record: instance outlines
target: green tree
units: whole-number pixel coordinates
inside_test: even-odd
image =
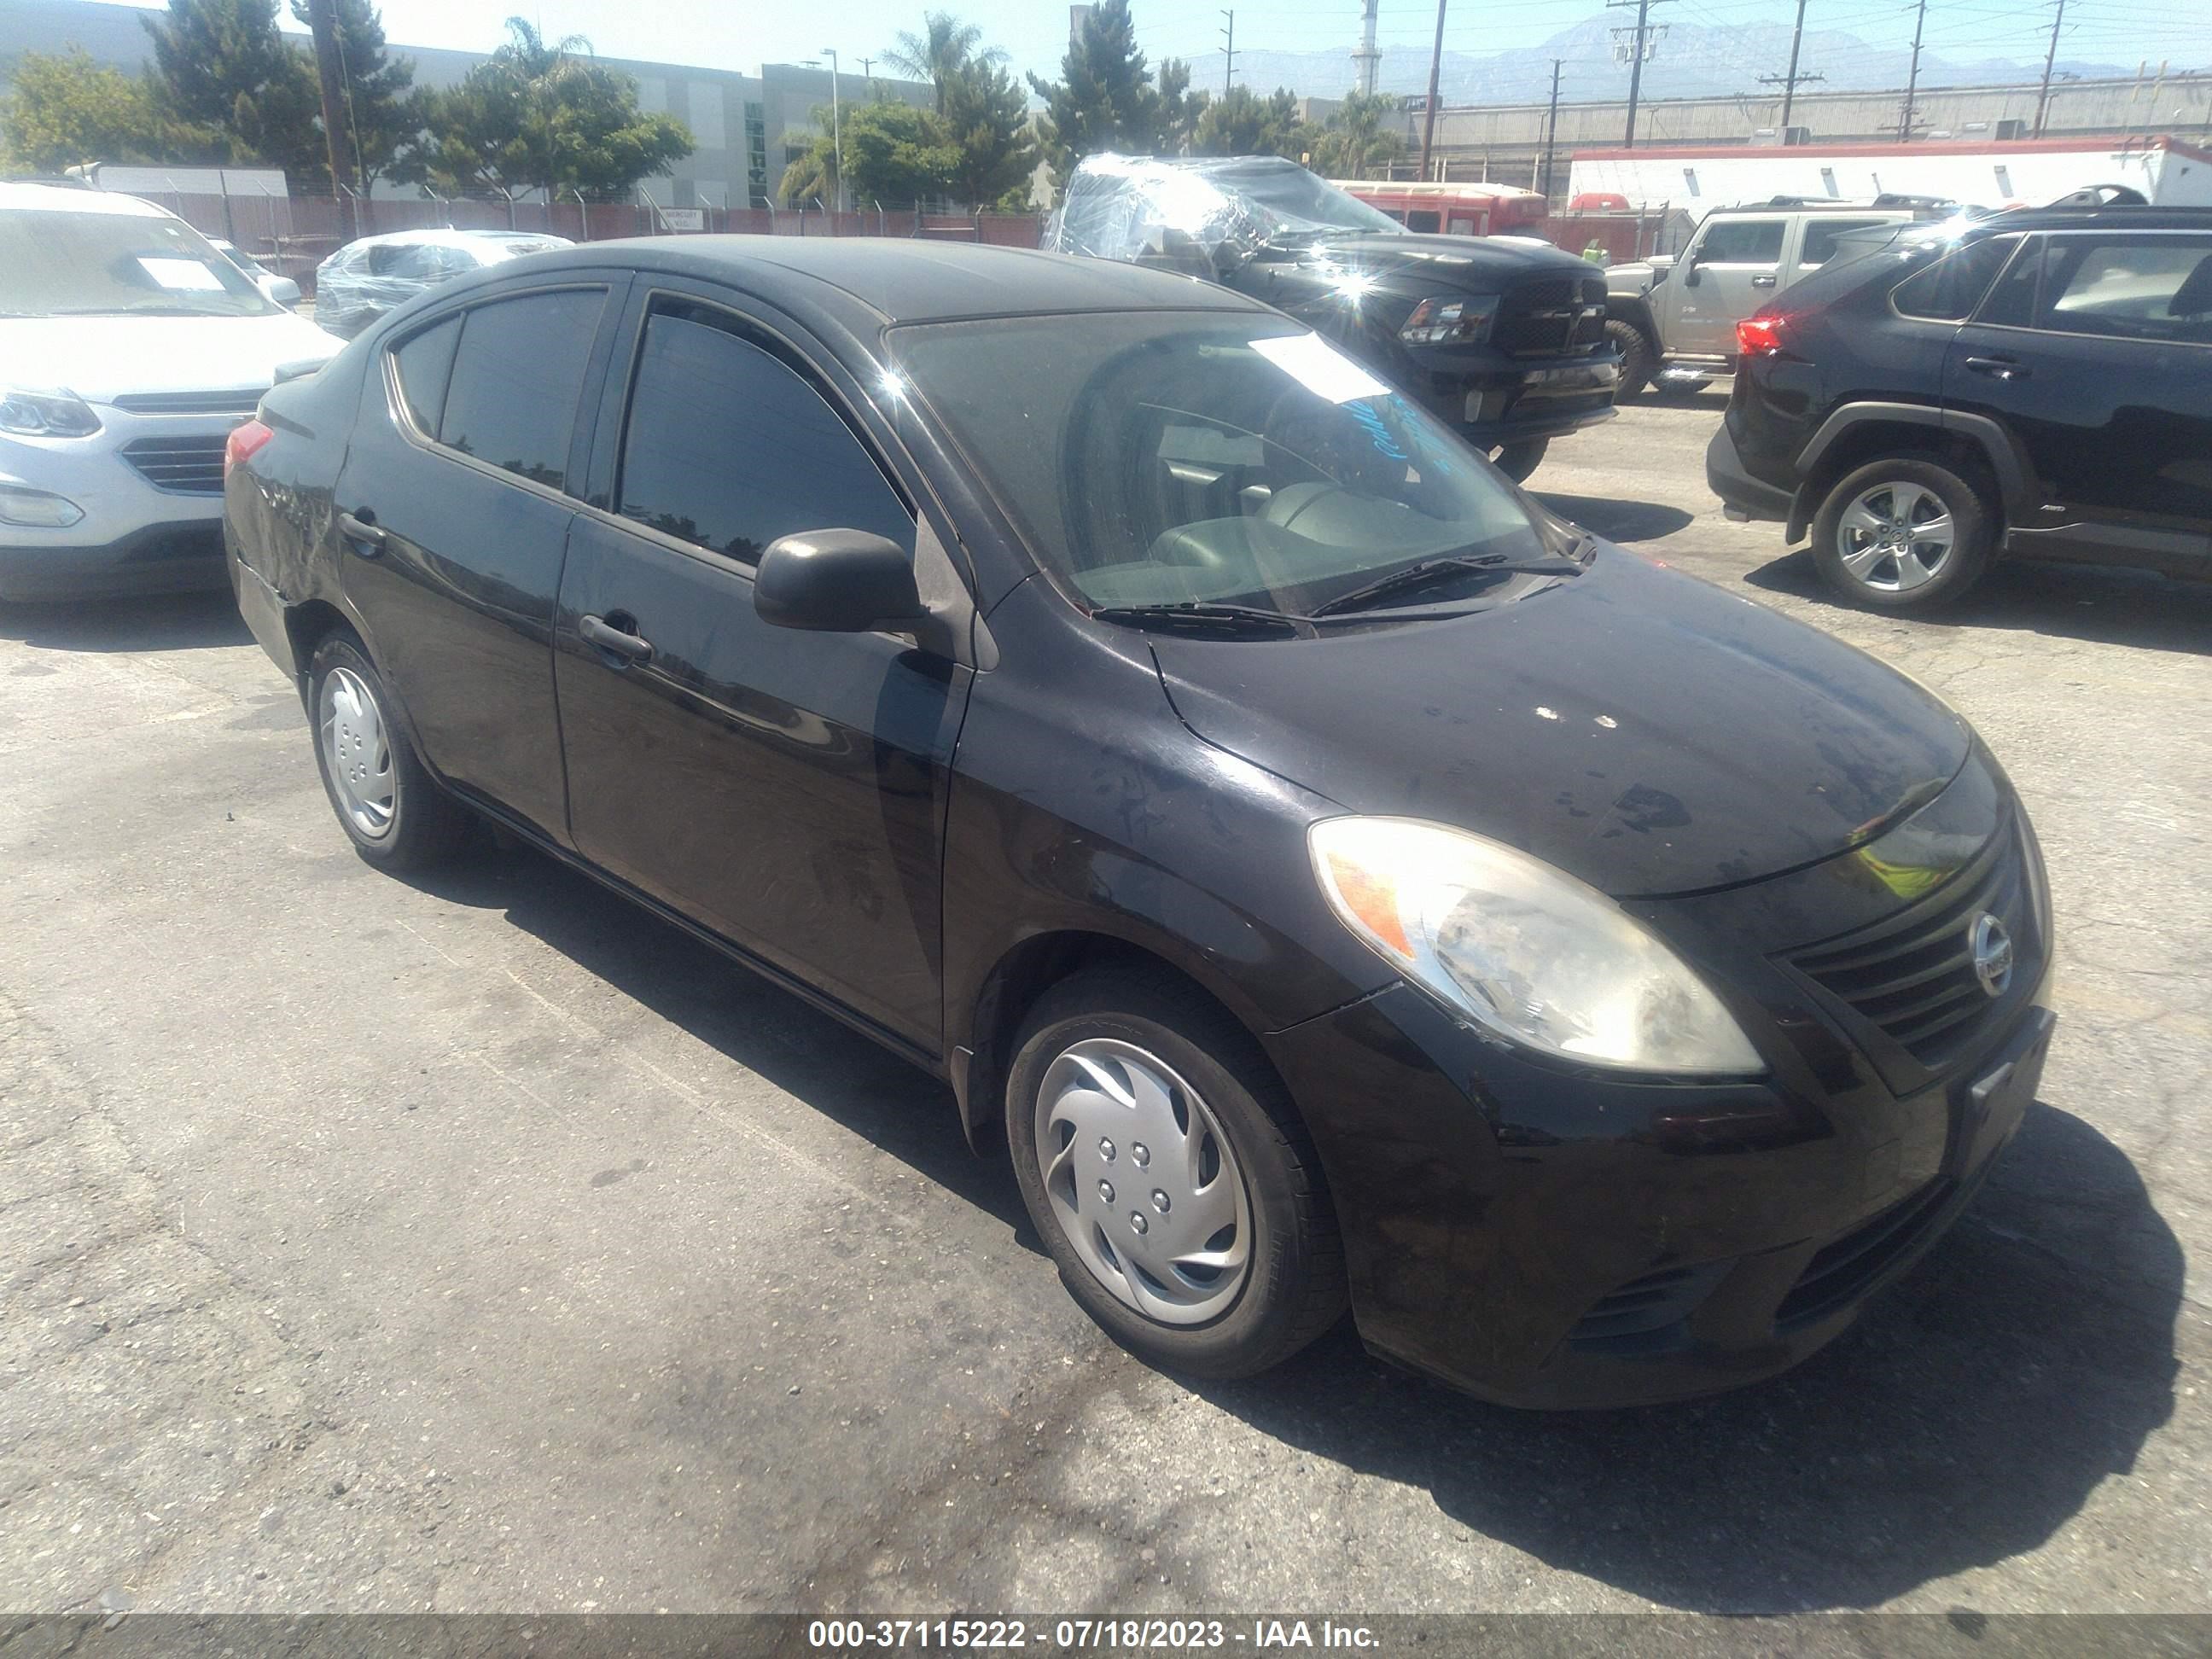
[[[1206,104],[1205,95],[1190,91],[1188,65],[1174,59],[1162,62],[1156,82],[1137,45],[1127,0],[1099,0],[1063,58],[1061,80],[1048,83],[1032,74],[1029,84],[1048,106],[1036,125],[1059,189],[1085,156],[1107,151],[1146,155],[1173,152],[1188,145]]]
[[[981,27],[964,22],[948,11],[925,12],[923,32],[901,31],[895,44],[883,53],[883,59],[896,70],[932,82],[936,93],[936,113],[947,114],[947,84],[958,74],[976,65],[1002,64],[1006,55],[1000,48],[982,49]]]
[[[318,122],[319,89],[309,55],[282,37],[276,26],[276,0],[168,0],[167,14],[141,18],[151,40],[161,104],[186,157],[216,162],[257,162],[281,167],[295,180],[327,180],[328,168]]]
[[[1363,94],[1356,91],[1346,96],[1313,144],[1311,167],[1325,177],[1344,179],[1386,177],[1390,164],[1403,158],[1407,143],[1402,133],[1386,123],[1398,107],[1398,100],[1389,94]]]
[[[820,106],[812,112],[817,130],[801,153],[788,162],[777,187],[777,198],[787,205],[819,202],[825,205],[835,202],[838,195],[838,159],[828,107]]]
[[[1296,94],[1283,88],[1264,99],[1241,84],[1206,104],[1197,123],[1192,147],[1195,153],[1211,155],[1279,155],[1298,160],[1307,149],[1311,131],[1300,121]]]
[[[854,202],[902,205],[949,194],[963,155],[941,117],[931,111],[888,98],[848,111],[843,117],[842,137],[849,198]]]
[[[422,100],[424,139],[393,161],[392,176],[457,192],[479,189],[511,196],[530,191],[617,194],[665,170],[695,148],[690,133],[679,121],[639,108],[635,82],[595,62],[589,41],[575,34],[549,43],[527,18],[508,18],[509,40],[454,88]]]
[[[58,54],[24,53],[14,66],[12,94],[0,104],[0,164],[9,169],[56,174],[67,167],[91,161],[152,163],[178,159],[149,82],[97,63],[80,47]]]
[[[414,88],[416,61],[391,56],[380,13],[369,0],[337,0],[335,8],[338,48],[354,152],[349,186],[366,195],[377,179],[391,176],[397,163],[420,143],[427,117],[427,101]],[[308,22],[307,0],[291,0],[290,11],[296,21]]]
[[[943,89],[940,116],[958,156],[950,179],[950,194],[975,208],[994,204],[1012,195],[1025,200],[1038,158],[1022,88],[1001,64],[989,61],[972,61],[952,73]]]

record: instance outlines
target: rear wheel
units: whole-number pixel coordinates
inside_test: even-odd
[[[1341,1313],[1346,1296],[1340,1240],[1314,1150],[1285,1091],[1244,1030],[1218,1011],[1197,1006],[1182,981],[1136,968],[1085,970],[1048,990],[1024,1023],[1008,1073],[1006,1119],[1023,1198],[1066,1287],[1090,1316],[1126,1347],[1162,1369],[1216,1378],[1249,1376],[1273,1365],[1324,1332]]]
[[[1620,376],[1616,391],[1616,402],[1627,402],[1638,395],[1649,386],[1657,361],[1657,350],[1649,337],[1635,325],[1622,319],[1610,319],[1605,325],[1605,339],[1620,352],[1621,359]]]
[[[393,871],[425,869],[450,859],[466,840],[468,814],[433,781],[392,716],[388,691],[357,639],[336,632],[319,642],[311,658],[309,698],[319,769],[327,795],[342,827],[365,860]]]
[[[1993,550],[1996,515],[1984,495],[1984,485],[1946,465],[1923,457],[1889,456],[1865,464],[1845,476],[1830,490],[1813,523],[1813,544],[1817,566],[1831,587],[1854,603],[1876,609],[1899,611],[1933,608],[1957,598],[1981,577]]]
[[[1498,469],[1516,483],[1523,482],[1534,471],[1544,458],[1548,449],[1548,440],[1540,439],[1493,447],[1490,453],[1491,458]]]

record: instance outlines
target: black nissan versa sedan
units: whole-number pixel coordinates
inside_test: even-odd
[[[302,691],[336,816],[366,860],[399,871],[452,853],[474,812],[574,864],[948,1080],[975,1145],[1009,1146],[1028,1210],[1073,1296],[1125,1346],[1168,1369],[1226,1376],[1277,1362],[1351,1310],[1374,1350],[1497,1401],[1554,1407],[1659,1401],[1761,1378],[1821,1346],[1959,1214],[2033,1097],[2048,1038],[2049,905],[2034,836],[2002,769],[1960,719],[1915,684],[1828,636],[1590,538],[1548,514],[1431,417],[1297,323],[1217,285],[1097,260],[890,240],[700,238],[576,247],[460,280],[381,320],[314,376],[276,386],[232,442],[226,504],[235,589],[255,635]]]

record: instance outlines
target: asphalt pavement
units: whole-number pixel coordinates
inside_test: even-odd
[[[1773,526],[1728,524],[1704,488],[1700,458],[1720,401],[1707,394],[1558,445],[1534,487],[1588,526],[1861,645],[1920,678],[1971,718],[2011,772],[2045,839],[2060,929],[2059,1038],[2023,1133],[1960,1227],[1843,1340],[1783,1380],[1701,1404],[1552,1417],[1492,1409],[1385,1369],[1342,1329],[1269,1378],[1193,1389],[1133,1363],[1077,1313],[1024,1218],[1011,1173],[967,1152],[945,1089],[542,856],[489,848],[455,873],[410,884],[372,872],[330,819],[297,701],[222,599],[0,611],[0,1582],[15,1611],[1237,1610],[2195,1612],[2212,1607],[2212,1419],[2207,1400],[2212,1231],[2212,869],[2202,831],[2212,773],[2212,590],[2125,572],[2008,568],[1940,622],[1875,617],[1833,606]]]

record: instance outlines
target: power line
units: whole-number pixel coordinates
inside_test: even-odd
[[[1786,74],[1781,76],[1766,76],[1759,77],[1760,84],[1781,84],[1784,88],[1783,105],[1778,122],[1785,144],[1796,88],[1801,84],[1825,82],[1825,76],[1818,74],[1800,75],[1798,69],[1808,0],[1797,0],[1796,21],[1793,30],[1789,65]]]
[[[1669,3],[1672,0],[1606,0],[1609,9],[1633,5],[1638,12],[1631,52],[1632,75],[1628,98],[1624,148],[1634,148],[1643,63],[1651,55],[1656,45],[1648,22],[1650,8],[1655,3]],[[1616,31],[1616,35],[1628,32]]]

